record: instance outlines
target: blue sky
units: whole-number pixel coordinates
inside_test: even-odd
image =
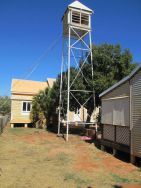
[[[31,68],[38,60],[43,53],[47,51],[46,56],[40,62],[38,68],[27,78],[32,80],[45,81],[47,77],[56,77],[60,71],[61,59],[61,49],[62,43],[61,38],[57,39],[61,34],[62,30],[61,18],[68,4],[72,3],[72,0],[53,0],[55,1],[47,0],[0,0],[0,95],[10,95],[11,79],[16,78],[23,79],[28,72],[30,72]],[[133,60],[136,62],[141,62],[141,0],[84,0],[80,1],[95,11],[92,22],[93,34],[92,32],[93,43],[98,44],[106,43],[115,44],[120,43],[123,49],[126,48],[130,49],[133,55]],[[57,40],[57,43],[53,49],[49,50],[51,43]]]

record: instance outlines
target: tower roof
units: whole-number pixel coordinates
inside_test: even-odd
[[[79,0],[75,0],[74,2],[68,5],[68,9],[70,7],[71,8],[75,8],[87,11],[92,12],[94,11],[92,10],[78,1]]]

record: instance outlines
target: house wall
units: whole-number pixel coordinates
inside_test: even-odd
[[[130,88],[128,80],[127,82],[118,87],[102,97],[102,114],[103,134],[103,139],[104,139],[115,142],[121,144],[126,145],[130,145]]]
[[[86,121],[87,117],[87,110],[85,107],[84,110],[82,106],[79,110],[79,114],[71,111],[69,113],[69,118],[70,122],[76,122],[74,121],[78,122],[76,121],[82,121],[80,122],[85,121]]]
[[[32,101],[33,96],[29,95],[31,96],[25,95],[12,95],[11,100],[11,123],[31,123],[30,117],[30,113],[22,113],[22,107],[23,101]]]
[[[132,78],[131,83],[131,115],[131,154],[134,156],[141,157],[141,71],[140,71]]]
[[[72,122],[86,122],[88,116],[87,111],[87,109],[82,107],[79,109],[79,114],[71,111],[69,113],[69,121]],[[94,122],[95,124],[97,116],[99,112],[99,107],[95,109],[91,116],[90,121],[90,122]]]
[[[102,97],[102,101],[104,99],[114,98],[112,97],[117,97],[130,96],[130,92],[129,83],[128,81],[126,82],[120,86],[116,88]]]
[[[102,123],[105,124],[113,125],[128,126],[130,125],[130,91],[129,82],[126,82],[126,83],[122,85],[110,92],[104,96],[103,96],[101,100],[102,100]]]

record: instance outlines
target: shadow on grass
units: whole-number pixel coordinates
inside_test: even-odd
[[[72,128],[72,125],[69,129],[69,134],[80,136],[84,136],[85,134],[85,128],[81,126],[73,126]],[[56,134],[58,133],[58,129],[57,125],[49,125],[47,128],[48,131]],[[65,133],[66,135],[66,126],[61,126],[60,129],[60,134],[64,135]]]
[[[117,152],[115,156],[114,157],[124,162],[129,163],[130,163],[130,153],[122,152],[124,151],[117,150]],[[96,148],[97,147],[100,151],[101,149],[101,144],[100,140],[94,140],[93,142]],[[138,167],[139,167],[140,172],[141,170],[141,158],[137,158],[136,156],[136,163],[134,165]],[[113,153],[113,149],[109,147],[105,146],[105,150],[104,151],[112,155]],[[117,184],[116,186],[118,186]]]
[[[69,129],[69,134],[72,135],[76,135],[80,137],[85,136],[86,136],[86,128],[84,126],[78,125],[80,126],[70,126]],[[58,133],[58,129],[57,125],[50,125],[47,127],[47,131],[51,132],[52,133],[56,134]],[[65,140],[67,139],[65,138],[66,132],[66,126],[61,126],[60,131],[60,135],[57,136],[60,137],[64,139]],[[92,139],[90,140],[84,140],[86,143],[91,144],[95,141]]]
[[[130,155],[131,154],[127,153],[117,150],[117,152],[115,156],[114,157],[118,159],[127,163],[130,163]],[[113,148],[105,146],[105,147],[104,151],[112,155],[113,153]],[[100,150],[101,150],[101,144],[100,140],[96,140],[93,142],[96,147]]]
[[[83,126],[70,126],[69,129],[69,134],[80,135],[80,136],[84,135],[85,129]],[[58,130],[58,126],[56,125],[48,125],[47,130],[49,131],[57,134]],[[62,126],[61,124],[60,130],[61,134],[65,134],[66,132],[66,126]]]

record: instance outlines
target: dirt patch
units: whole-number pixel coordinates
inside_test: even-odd
[[[23,141],[30,144],[35,144],[36,142],[40,142],[41,144],[45,141],[49,139],[48,136],[48,134],[46,133],[40,132],[36,132],[28,135],[24,135],[19,137],[19,135],[17,139],[21,141]]]
[[[95,171],[94,170],[99,168],[98,164],[92,160],[92,155],[89,149],[88,150],[88,145],[85,145],[85,143],[83,143],[79,145],[76,145],[75,149],[76,151],[76,161],[74,165],[74,169],[77,171],[83,171],[81,170],[89,172]]]
[[[105,170],[113,173],[117,173],[123,175],[129,174],[135,172],[133,171],[137,171],[138,168],[130,163],[125,162],[114,157],[111,154],[103,152],[98,152],[97,154],[97,158],[101,160],[101,164],[104,169],[105,167]]]
[[[85,171],[90,172],[94,171],[94,170],[99,168],[97,164],[90,161],[89,157],[86,155],[80,155],[82,156],[78,158],[76,163],[74,165],[74,169],[77,171]]]
[[[14,153],[14,154],[18,151],[14,150],[10,150],[9,153],[12,153],[10,154]]]
[[[35,135],[26,135],[28,136],[23,136],[19,139],[21,140],[31,144],[34,144],[37,140],[37,136]]]
[[[129,174],[137,170],[137,167],[136,167],[130,163],[126,163],[118,159],[117,159],[114,157],[110,155],[103,157],[102,162],[104,168],[107,168],[105,169],[111,172],[116,173],[123,175]]]

